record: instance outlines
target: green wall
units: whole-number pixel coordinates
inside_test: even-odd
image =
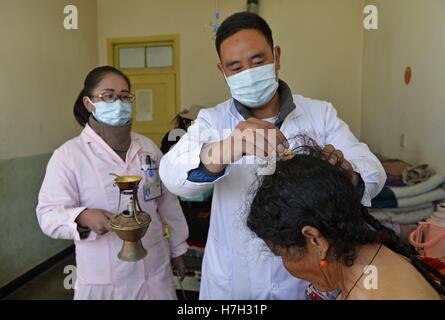
[[[39,227],[35,211],[40,188],[45,172],[47,163],[51,155],[47,154],[7,160],[0,160],[0,288],[42,262],[58,253],[71,245],[73,241],[54,240],[43,234]]]

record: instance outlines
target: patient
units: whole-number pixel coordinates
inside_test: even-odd
[[[274,175],[265,176],[253,200],[247,220],[248,227],[267,244],[274,254],[281,256],[284,266],[293,276],[311,282],[316,290],[324,292],[340,290],[337,300],[397,299],[440,299],[445,293],[445,277],[418,259],[414,250],[403,243],[393,231],[384,227],[368,213],[367,209],[360,204],[360,198],[353,186],[350,179],[341,168],[332,165],[326,160],[327,156],[316,147],[305,147],[302,154],[297,154],[293,159],[278,161]]]

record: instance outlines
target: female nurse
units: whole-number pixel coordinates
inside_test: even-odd
[[[132,103],[135,99],[131,93],[131,85],[128,77],[118,70],[107,65],[92,70],[85,79],[84,86],[74,106],[74,116],[84,128],[80,135],[62,145],[53,154],[48,164],[46,174],[40,191],[37,212],[38,221],[43,232],[54,239],[74,239],[76,250],[77,278],[74,299],[177,299],[174,286],[172,267],[182,275],[186,272],[183,256],[187,249],[188,228],[177,198],[167,190],[159,180],[161,191],[144,197],[143,187],[139,188],[139,201],[143,211],[150,214],[152,221],[141,242],[148,253],[145,258],[136,262],[125,262],[117,258],[123,242],[111,229],[110,220],[115,214],[125,210],[127,204],[123,199],[119,208],[119,189],[113,185],[114,179],[109,173],[144,176],[144,165],[148,158],[152,162],[156,179],[160,179],[156,169],[162,156],[161,150],[148,138],[132,132]],[[164,229],[167,225],[170,231],[168,239],[164,236]]]

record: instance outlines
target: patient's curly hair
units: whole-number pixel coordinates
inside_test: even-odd
[[[291,159],[277,162],[275,174],[263,177],[256,194],[253,199],[247,219],[247,226],[260,238],[264,240],[273,251],[280,250],[299,250],[304,252],[306,244],[305,238],[301,232],[304,226],[316,227],[329,242],[331,247],[330,256],[341,261],[348,266],[354,265],[357,246],[374,243],[382,243],[392,250],[409,258],[413,264],[436,289],[439,293],[444,294],[444,276],[417,258],[417,254],[413,248],[401,242],[395,232],[385,227],[368,213],[367,208],[361,205],[361,197],[352,183],[350,178],[341,167],[332,165],[327,160],[328,156],[320,148],[313,145],[300,147],[296,156]]]

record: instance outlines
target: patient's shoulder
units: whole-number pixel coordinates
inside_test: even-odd
[[[411,263],[408,259],[398,254],[383,246],[381,252],[373,263],[373,267],[370,273],[364,274],[360,282],[356,291],[351,293],[350,299],[387,300],[440,300],[441,298],[437,292],[427,281],[424,277]],[[371,281],[376,281],[375,285],[371,287]],[[372,271],[376,274],[371,275]]]

